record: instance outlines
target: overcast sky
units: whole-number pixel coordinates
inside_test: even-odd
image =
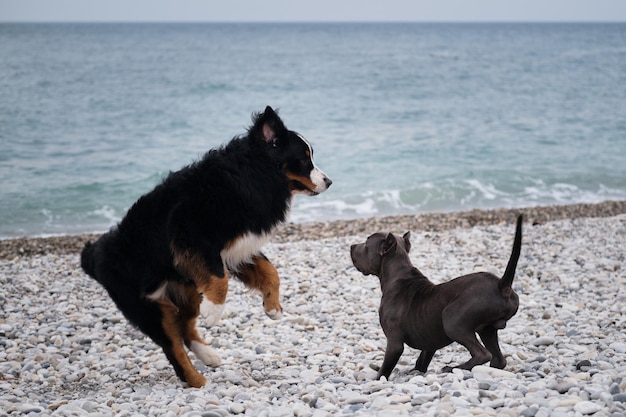
[[[372,1],[360,0],[137,0],[0,0],[0,21],[85,21],[89,22],[100,21],[205,21],[214,22],[233,21],[240,22],[365,21],[519,21],[525,22],[548,21],[626,21],[626,0],[376,0]]]

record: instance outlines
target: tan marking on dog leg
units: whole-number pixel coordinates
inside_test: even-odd
[[[199,336],[196,324],[196,317],[188,319],[184,326],[183,332],[185,344],[195,355],[198,359],[208,366],[217,367],[221,364],[221,357]]]
[[[216,305],[223,305],[226,299],[228,291],[228,274],[224,278],[220,278],[213,276],[209,279],[208,285],[203,288],[199,288],[199,292],[201,292],[206,300],[211,302]]]
[[[195,282],[197,291],[203,295],[205,299],[200,307],[200,311],[204,317],[208,326],[212,326],[216,324],[221,317],[228,289],[228,274],[225,270],[225,275],[221,278],[214,275],[207,269],[203,260],[200,256],[186,252],[178,251],[176,247],[172,246],[172,251],[174,258],[174,266]]]
[[[196,320],[199,314],[201,302],[204,298],[197,290],[195,286],[187,285],[180,289],[179,306],[179,325],[185,345],[194,353],[196,357],[206,365],[216,367],[220,365],[221,361],[219,355],[199,336],[196,324]]]
[[[247,264],[241,267],[236,276],[247,286],[260,291],[263,297],[264,308],[267,315],[271,318],[276,320],[282,318],[282,308],[280,304],[280,279],[276,268],[264,257],[256,256],[253,260],[253,264]]]
[[[175,267],[195,283],[197,288],[200,293],[206,293],[215,280],[227,280],[227,274],[221,278],[216,276],[207,268],[203,258],[199,255],[188,251],[181,251],[173,245],[171,247]]]
[[[224,305],[228,291],[228,274],[223,278],[212,277],[209,286],[205,288],[201,291],[204,298],[200,306],[201,312],[204,318],[206,325],[210,327],[215,325],[221,318],[224,309]]]
[[[193,387],[199,388],[206,384],[206,378],[197,371],[193,366],[184,348],[180,319],[179,310],[174,304],[167,302],[159,302],[163,317],[162,322],[163,328],[165,333],[172,343],[171,351],[172,355],[180,365],[187,383]]]

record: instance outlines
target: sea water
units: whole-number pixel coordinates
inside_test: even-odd
[[[232,24],[0,24],[0,237],[8,237],[104,231],[118,221],[137,198],[153,188],[166,174],[200,158],[203,153],[246,131],[252,113],[270,105],[277,109],[288,127],[301,133],[313,146],[316,163],[333,181],[333,187],[318,197],[296,196],[290,220],[298,222],[478,208],[515,207],[626,199],[626,24],[341,24]]]

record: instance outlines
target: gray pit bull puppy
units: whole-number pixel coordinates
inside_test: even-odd
[[[411,263],[408,254],[410,247],[410,231],[401,238],[391,233],[374,233],[363,243],[351,245],[351,256],[354,266],[365,275],[375,275],[379,277],[382,291],[382,297],[379,312],[380,322],[388,341],[383,362],[377,377],[389,377],[404,349],[404,344],[421,351],[414,369],[425,373],[436,351],[456,341],[469,350],[471,359],[456,367],[467,370],[490,361],[490,366],[501,369],[505,367],[506,361],[499,348],[497,330],[505,328],[508,320],[516,314],[519,306],[519,298],[512,288],[512,284],[521,249],[523,216],[518,216],[512,252],[502,279],[488,272],[480,272],[462,276],[436,286]],[[476,333],[479,334],[484,346],[477,340]],[[453,367],[444,367],[444,371],[452,371]]]

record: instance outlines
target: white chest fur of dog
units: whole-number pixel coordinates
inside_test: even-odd
[[[254,256],[259,254],[262,246],[266,243],[271,235],[270,233],[257,234],[249,232],[236,240],[234,243],[221,251],[221,255],[225,268],[231,271],[236,271],[243,264],[250,262]]]
[[[236,272],[242,265],[252,261],[253,257],[259,254],[262,246],[266,243],[271,235],[270,233],[257,234],[250,232],[237,239],[234,243],[221,251],[221,256],[225,268],[229,273]],[[200,312],[204,319],[206,325],[210,327],[216,324],[220,319],[223,313],[224,308],[224,304],[216,304],[204,298],[200,306]]]

